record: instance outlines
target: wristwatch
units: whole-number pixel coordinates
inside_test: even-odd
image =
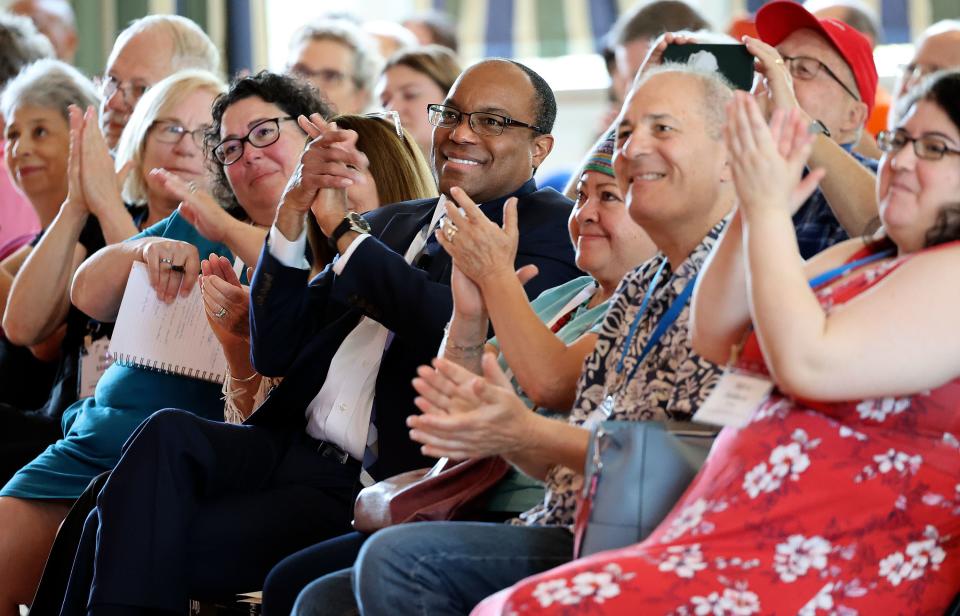
[[[331,241],[335,243],[348,231],[353,231],[360,234],[369,234],[371,230],[369,223],[361,216],[355,212],[347,212],[340,224],[334,229],[330,236]]]
[[[830,138],[831,134],[829,130],[823,122],[815,118],[808,127],[808,133],[813,134],[822,133],[826,137]]]

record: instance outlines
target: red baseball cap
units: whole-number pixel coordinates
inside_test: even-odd
[[[817,32],[827,39],[841,55],[853,73],[861,100],[868,106],[868,117],[874,106],[878,81],[878,77],[870,41],[863,35],[843,22],[830,18],[818,19],[801,5],[790,0],[774,0],[761,8],[756,15],[756,26],[760,39],[771,46],[776,46],[796,30],[808,28]]]

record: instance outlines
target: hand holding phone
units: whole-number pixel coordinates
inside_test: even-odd
[[[750,91],[753,85],[754,77],[754,58],[743,44],[707,44],[691,43],[689,44],[669,44],[663,54],[663,61],[690,64],[717,71],[733,84],[735,88],[746,91]]]

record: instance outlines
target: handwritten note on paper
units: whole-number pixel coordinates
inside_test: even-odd
[[[205,317],[199,285],[195,285],[187,297],[179,297],[169,305],[160,301],[150,283],[145,263],[135,262],[131,270],[110,344],[110,353],[123,363],[215,382],[222,382],[227,367],[221,347]]]

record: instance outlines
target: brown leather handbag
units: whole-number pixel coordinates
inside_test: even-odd
[[[353,526],[358,532],[371,533],[382,528],[407,522],[452,520],[468,515],[481,503],[484,494],[506,476],[511,466],[498,455],[486,458],[472,459],[457,463],[443,457],[431,469],[417,469],[388,478],[360,491],[355,502]]]

